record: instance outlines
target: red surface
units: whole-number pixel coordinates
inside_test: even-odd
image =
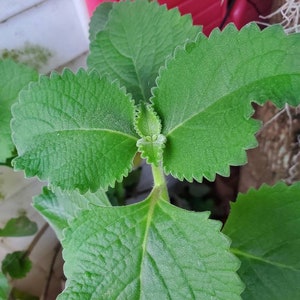
[[[219,26],[224,18],[226,13],[227,7],[227,0],[222,1],[220,0],[161,0],[157,0],[161,4],[166,4],[168,8],[173,8],[177,6],[182,15],[191,13],[193,20],[194,25],[203,25],[203,30],[205,34],[209,34],[212,29]]]
[[[272,0],[236,0],[230,10],[229,16],[226,20],[225,24],[232,22],[240,29],[242,27],[246,24],[252,21],[266,21],[259,18],[259,16],[265,16],[270,13],[272,4]]]
[[[180,10],[181,14],[186,14],[190,13],[192,16],[194,24],[199,25],[203,25],[203,32],[208,35],[213,28],[222,26],[232,22],[239,28],[252,21],[259,21],[259,15],[265,15],[269,14],[273,0],[237,0],[233,1],[233,5],[229,10],[228,6],[229,0],[157,0],[161,4],[166,4],[169,9],[176,7]],[[91,16],[97,5],[103,2],[116,2],[120,0],[86,0],[89,15]]]

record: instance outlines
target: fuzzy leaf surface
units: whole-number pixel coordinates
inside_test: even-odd
[[[22,64],[18,64],[11,60],[0,60],[0,162],[4,163],[8,158],[12,157],[13,153],[14,147],[11,137],[10,123],[11,117],[11,107],[14,102],[16,102],[19,93],[22,88],[26,86],[29,82],[38,80],[38,75],[36,71]]]
[[[124,207],[93,207],[89,210],[81,212],[71,223],[69,228],[64,232],[65,238],[62,242],[64,248],[65,272],[67,278],[66,289],[57,299],[67,299],[167,299],[241,299],[240,294],[243,289],[243,285],[235,272],[239,266],[239,261],[229,253],[229,240],[219,232],[221,223],[208,219],[208,213],[197,213],[185,211],[157,198],[153,193],[150,198],[138,204]]]
[[[246,194],[239,195],[237,202],[232,204],[231,212],[223,230],[223,232],[232,239],[232,252],[241,260],[242,264],[238,272],[247,287],[241,297],[246,300],[254,300],[258,299],[271,300],[294,299],[300,298],[300,262],[299,258],[300,248],[300,182],[289,187],[282,183],[272,187],[265,185],[258,190],[251,190]]]
[[[85,192],[89,189],[94,192],[100,187],[105,188],[126,175],[131,168],[136,149],[137,136],[133,129],[134,111],[134,106],[129,96],[125,95],[124,91],[115,84],[111,84],[106,78],[100,78],[96,72],[88,73],[81,69],[76,75],[67,70],[61,76],[53,72],[51,78],[42,77],[38,83],[33,83],[28,90],[23,91],[20,95],[20,100],[13,108],[13,119],[12,123],[13,137],[19,155],[13,162],[16,169],[24,169],[27,176],[37,176],[44,180],[49,180],[51,184],[66,189],[73,189],[78,188],[81,192]]]
[[[62,231],[69,226],[69,221],[73,219],[77,215],[79,211],[83,210],[88,209],[90,203],[99,206],[111,206],[111,205],[104,191],[100,189],[94,193],[88,192],[83,195],[76,191],[63,191],[58,188],[52,190],[46,187],[45,187],[42,194],[34,198],[33,205],[36,210],[45,218],[54,230],[58,238],[61,240],[62,236]]]
[[[17,218],[13,218],[8,221],[4,227],[5,228],[0,228],[0,236],[3,237],[13,237],[30,236],[36,233],[38,229],[38,228],[37,224],[29,219],[25,216],[21,216]]]
[[[113,4],[103,31],[100,31],[92,41],[90,48],[91,52],[88,58],[88,65],[90,69],[94,68],[102,75],[108,76],[110,80],[119,80],[121,84],[126,87],[127,91],[131,93],[136,102],[143,100],[147,101],[151,94],[151,89],[155,84],[155,80],[158,74],[158,70],[164,63],[167,56],[171,55],[175,48],[179,45],[183,44],[188,39],[194,39],[200,31],[200,27],[192,26],[192,19],[188,16],[181,17],[178,10],[167,10],[165,6],[161,6],[155,1],[149,3],[148,1],[122,2]]]
[[[279,25],[261,31],[255,24],[250,24],[239,31],[232,25],[227,26],[223,32],[215,29],[209,38],[200,35],[196,42],[186,45],[185,49],[180,49],[176,52],[175,57],[168,62],[165,69],[161,71],[152,101],[155,109],[162,122],[162,132],[167,139],[163,160],[166,172],[182,179],[202,181],[203,177],[213,181],[216,173],[225,176],[229,176],[229,165],[243,165],[246,161],[245,149],[254,148],[257,143],[254,135],[260,127],[258,122],[250,118],[253,113],[252,101],[262,104],[267,100],[271,100],[280,108],[286,103],[294,105],[300,104],[300,34],[287,36]]]

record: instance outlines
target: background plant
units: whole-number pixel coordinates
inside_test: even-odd
[[[279,25],[260,31],[256,25],[249,25],[238,32],[234,26],[229,26],[222,32],[215,30],[208,38],[201,34],[188,17],[180,17],[176,10],[168,11],[154,3],[136,1],[100,6],[91,25],[91,51],[88,61],[90,71],[80,70],[76,75],[67,70],[61,75],[54,73],[49,77],[42,77],[21,92],[19,102],[13,108],[13,139],[19,154],[14,161],[15,168],[25,170],[27,176],[37,176],[48,181],[51,186],[35,199],[35,205],[53,225],[63,242],[67,287],[58,299],[115,299],[119,298],[222,299],[239,299],[244,287],[236,272],[239,267],[238,256],[242,264],[239,274],[246,286],[243,298],[248,299],[269,299],[294,299],[298,297],[299,266],[297,262],[299,233],[298,214],[299,184],[289,187],[279,184],[272,188],[267,186],[239,198],[223,230],[233,240],[231,250],[229,240],[220,231],[222,223],[208,219],[208,212],[198,213],[186,211],[170,205],[164,174],[172,174],[175,178],[201,181],[204,177],[213,181],[216,173],[229,176],[229,165],[243,165],[246,161],[245,150],[256,146],[255,136],[260,124],[250,117],[253,113],[252,100],[261,105],[269,98],[278,106],[299,104],[299,67],[298,60],[300,41],[299,35],[286,36]],[[112,208],[103,191],[128,174],[137,152],[152,166],[154,189],[142,203]],[[282,226],[281,219],[284,224],[291,222],[291,226]],[[262,226],[268,216],[268,226]],[[272,212],[267,211],[272,202]],[[255,242],[262,239],[261,246]]]
[[[15,148],[11,138],[10,124],[11,116],[11,105],[17,100],[18,94],[22,88],[26,86],[30,82],[38,79],[38,72],[31,68],[22,64],[17,63],[10,59],[4,59],[0,61],[0,149],[0,165],[7,167],[11,167],[11,160],[16,154]],[[19,279],[25,277],[31,268],[31,262],[29,259],[29,255],[32,250],[30,246],[29,249],[25,250],[24,249],[7,254],[2,262],[1,271],[1,299],[7,299],[10,295],[17,294],[20,299],[28,295],[14,289],[8,284],[8,279]],[[0,228],[0,237],[15,237],[15,238],[34,235],[38,230],[36,222],[32,222],[26,215],[22,214],[8,220],[3,228]],[[34,238],[32,245],[37,241]],[[35,299],[35,297],[31,297],[31,299]]]

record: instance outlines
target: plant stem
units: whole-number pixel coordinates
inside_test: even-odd
[[[54,266],[57,259],[59,253],[61,249],[61,243],[60,245],[59,241],[54,249],[54,254],[51,263],[49,271],[47,277],[46,285],[43,294],[42,292],[41,300],[45,300],[48,299],[49,290],[52,277],[54,270]]]
[[[152,172],[154,180],[154,186],[153,190],[158,190],[160,195],[161,199],[169,202],[169,196],[166,181],[162,166],[161,165],[157,166],[156,166],[152,164]]]
[[[38,232],[30,244],[24,255],[24,258],[29,256],[36,245],[40,239],[44,234],[48,228],[49,226],[48,222],[47,224],[46,222]]]

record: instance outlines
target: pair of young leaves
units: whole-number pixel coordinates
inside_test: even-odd
[[[19,102],[13,109],[12,131],[19,156],[14,162],[16,169],[24,169],[28,176],[37,175],[64,189],[97,190],[111,185],[129,172],[138,146],[148,150],[143,154],[155,163],[161,160],[165,171],[180,179],[201,181],[203,177],[213,180],[216,173],[228,175],[230,165],[240,165],[246,162],[245,150],[256,146],[254,135],[260,125],[249,117],[252,113],[251,100],[261,104],[271,98],[278,107],[287,102],[293,105],[299,104],[300,86],[300,65],[299,61],[300,37],[296,35],[286,36],[280,27],[272,27],[262,32],[254,25],[249,25],[239,32],[231,25],[222,32],[215,30],[209,38],[199,35],[199,28],[193,27],[189,17],[180,17],[179,13],[146,1],[137,1],[102,5],[94,17],[94,24],[100,24],[101,31],[97,33],[94,26],[91,31],[91,53],[88,60],[89,67],[98,71],[88,73],[82,70],[76,74],[66,71],[61,75],[53,74],[50,78],[44,77],[21,93]],[[182,211],[161,200],[159,195],[154,192],[142,203],[132,206],[116,208],[98,206],[78,211],[65,232],[63,243],[66,262],[67,289],[59,298],[101,299],[128,298],[132,299],[166,297],[173,299],[192,298],[239,299],[243,287],[236,274],[239,263],[228,251],[229,243],[220,232],[220,224],[207,219],[207,213],[199,214]],[[136,106],[129,95],[119,85],[126,88],[136,103],[148,101],[152,90],[151,107],[143,106],[136,118]],[[116,79],[120,84],[112,83]]]

